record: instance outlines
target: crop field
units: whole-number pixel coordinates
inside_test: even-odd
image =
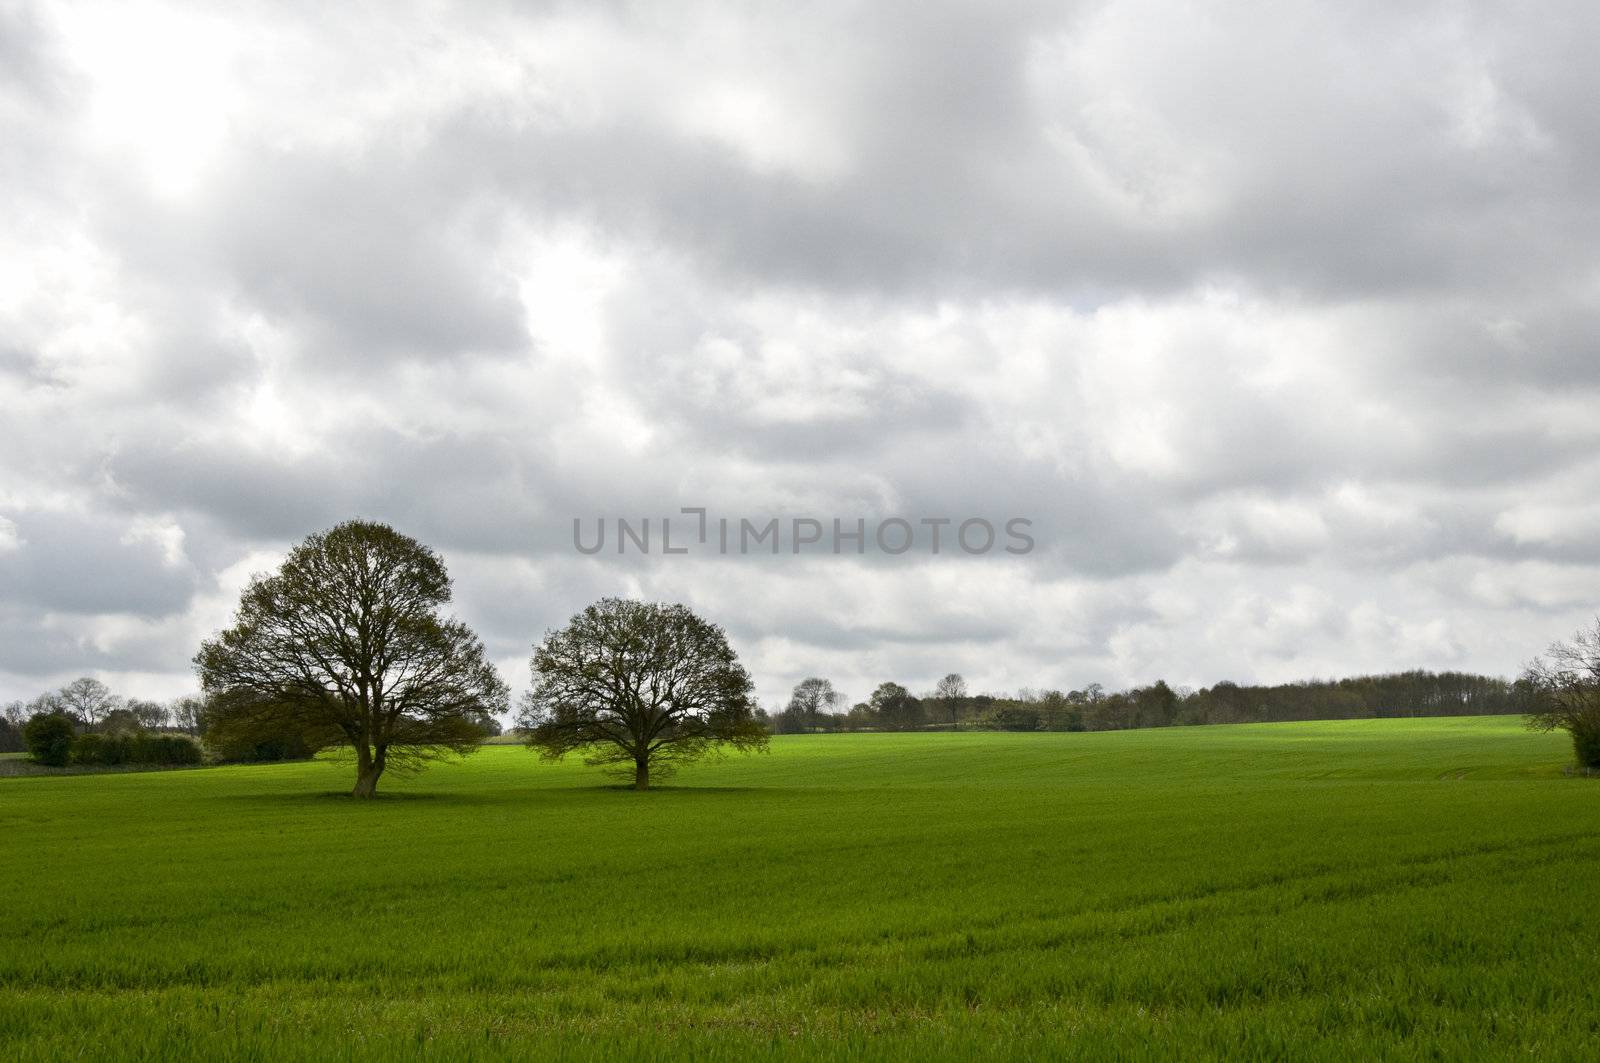
[[[1528,733],[1512,718],[1455,718],[1209,727],[1086,734],[824,735],[774,738],[770,753],[693,765],[657,792],[632,793],[576,763],[550,764],[517,747],[496,746],[412,778],[384,778],[387,799],[362,804],[334,795],[350,787],[350,764],[325,762],[115,775],[0,778],[0,889],[7,925],[0,943],[0,1060],[101,1056],[144,1059],[626,1058],[672,1056],[734,1060],[779,1053],[796,1058],[1592,1058],[1600,1035],[1600,781],[1563,774],[1571,753],[1564,737]]]

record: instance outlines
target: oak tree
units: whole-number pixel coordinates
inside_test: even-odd
[[[518,722],[532,748],[555,760],[577,750],[589,763],[630,769],[635,788],[642,790],[679,764],[725,747],[746,751],[764,748],[768,737],[756,716],[751,680],[730,646],[723,629],[698,617],[684,605],[606,598],[584,609],[561,630],[548,632],[531,659],[533,686],[525,697]]]
[[[355,519],[309,537],[293,549],[275,575],[254,577],[244,591],[233,626],[204,643],[194,659],[210,713],[232,733],[298,734],[311,749],[340,745],[353,748],[358,772],[353,797],[373,797],[384,770],[476,750],[491,715],[506,710],[508,690],[487,658],[482,642],[463,622],[442,613],[451,600],[451,585],[444,564],[434,551],[384,524]]]

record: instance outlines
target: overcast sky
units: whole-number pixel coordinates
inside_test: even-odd
[[[620,594],[683,601],[726,627],[770,704],[805,674],[829,675],[855,700],[887,678],[921,691],[952,670],[979,689],[1294,679],[1419,667],[1507,673],[1600,607],[1600,5],[1443,3],[721,4],[77,4],[0,2],[0,700],[30,696],[85,672],[128,694],[172,697],[196,686],[188,663],[200,639],[228,622],[243,582],[303,536],[355,515],[385,520],[440,550],[456,580],[457,606],[520,690],[532,641],[598,596]],[[620,557],[573,550],[573,518],[670,516],[686,505],[737,518],[1031,518],[1033,553]]]

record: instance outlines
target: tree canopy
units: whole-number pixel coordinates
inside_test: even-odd
[[[883,726],[892,730],[910,730],[924,724],[925,714],[920,700],[911,695],[904,686],[893,682],[884,682],[873,691],[868,704]]]
[[[729,644],[723,629],[698,617],[687,606],[607,598],[587,607],[559,631],[549,631],[531,658],[532,682],[517,723],[527,732],[529,746],[551,759],[582,751],[588,764],[615,766],[632,775],[635,788],[644,789],[679,764],[725,746],[745,751],[764,748],[768,737],[755,715],[751,680]]]
[[[55,697],[58,708],[91,728],[98,726],[110,712],[120,707],[120,701],[100,680],[85,676],[74,680],[56,693]]]
[[[339,744],[353,748],[358,770],[353,796],[372,797],[385,768],[413,766],[427,758],[476,750],[490,716],[507,708],[508,690],[487,658],[481,641],[465,624],[441,612],[451,599],[451,585],[444,564],[434,551],[382,523],[354,520],[309,537],[291,551],[276,575],[254,577],[243,593],[234,624],[203,644],[194,660],[214,723],[235,733],[299,734],[312,749]]]
[[[36,762],[51,766],[65,766],[68,762],[75,733],[73,719],[65,713],[58,711],[38,714],[29,720],[21,730],[28,750]]]

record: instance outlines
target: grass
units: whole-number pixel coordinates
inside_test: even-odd
[[[385,779],[388,799],[362,805],[334,795],[348,788],[349,765],[322,762],[168,773],[0,779],[0,885],[8,927],[0,943],[0,1058],[278,1059],[796,1058],[1589,1059],[1600,1036],[1600,788],[1562,773],[1570,751],[1560,736],[1526,733],[1514,719],[1472,718],[1215,727],[1094,734],[829,735],[775,738],[770,754],[691,766],[668,788],[642,795],[611,787],[591,771],[501,745],[409,780]]]

